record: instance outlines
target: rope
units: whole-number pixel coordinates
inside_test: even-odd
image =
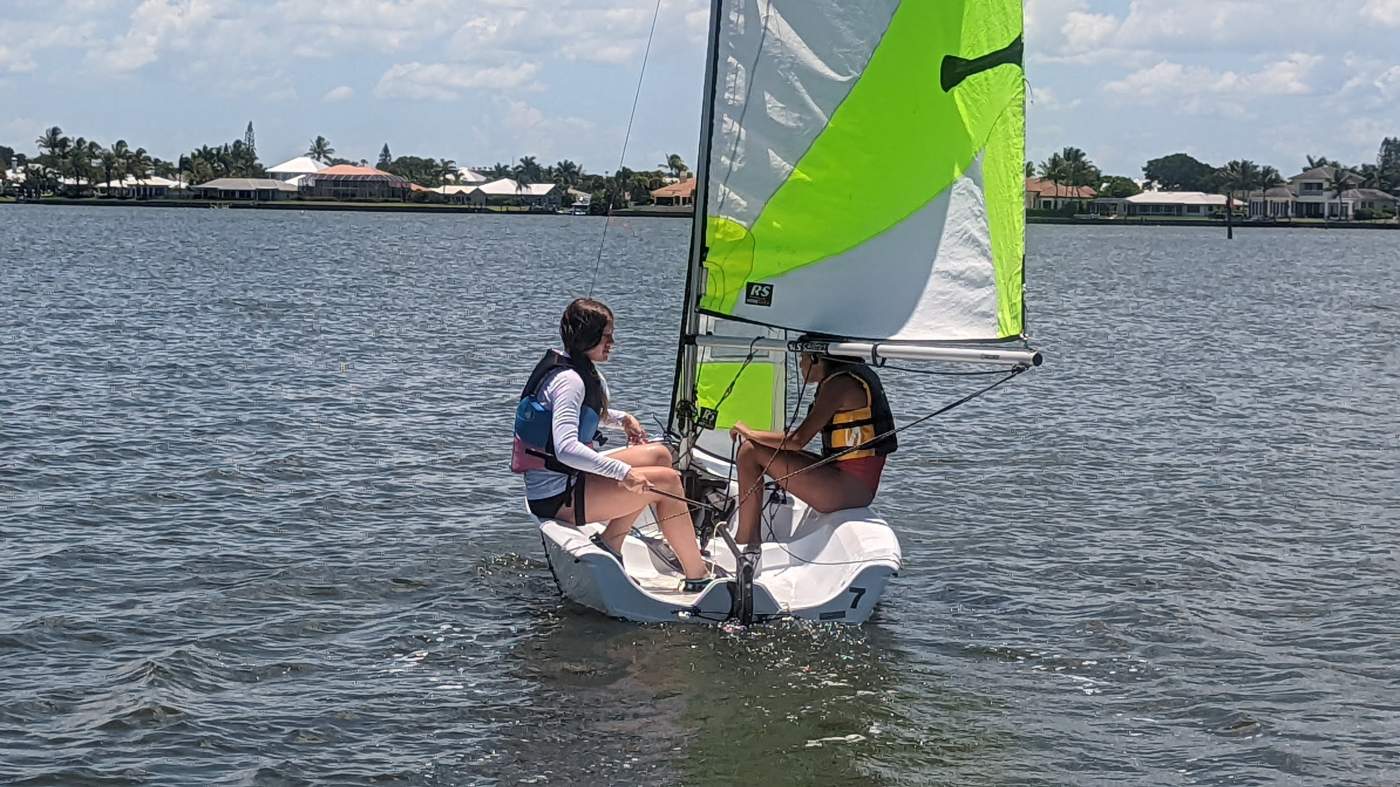
[[[989,385],[914,421],[886,432],[859,446],[853,446],[779,478],[774,478],[775,492],[766,508],[777,502],[776,490],[781,488],[782,482],[799,474],[836,460],[841,456],[920,424],[983,395],[1005,383],[1031,367],[1018,366],[1005,371],[1005,376]],[[773,526],[776,509],[771,508],[762,514],[771,543],[775,545],[792,560],[809,565],[838,566],[858,564],[866,560],[820,561],[804,558],[792,552],[777,539]],[[765,465],[764,472],[759,475],[755,487],[748,494],[767,485],[762,482],[769,466]],[[769,461],[769,465],[776,457],[776,450]]]
[[[897,427],[879,435],[860,445],[850,447],[825,457],[810,465],[774,479],[777,484],[792,477],[838,460],[846,454],[863,449],[867,446],[911,428],[981,396],[1000,386],[1027,370],[1030,366],[1017,366],[1008,371],[1004,377],[972,393],[914,421],[902,427]]]
[[[643,57],[622,147],[617,172],[621,171],[623,167],[646,70],[662,3],[662,0],[657,0]],[[587,296],[591,298],[595,287],[612,215],[612,206],[610,198],[604,226],[602,231],[593,273]]]

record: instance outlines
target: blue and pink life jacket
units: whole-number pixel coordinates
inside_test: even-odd
[[[546,470],[572,475],[578,472],[560,462],[556,457],[552,432],[553,410],[539,401],[539,394],[554,373],[571,368],[578,372],[585,385],[585,396],[579,417],[579,441],[591,447],[604,441],[598,430],[604,405],[604,397],[601,381],[589,370],[579,370],[568,357],[554,350],[549,350],[535,368],[524,388],[516,411],[511,466],[512,472],[521,473],[533,470]]]

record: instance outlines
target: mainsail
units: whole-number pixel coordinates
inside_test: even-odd
[[[782,354],[694,346],[696,334],[776,338],[786,331],[901,343],[1018,341],[1023,334],[1024,180],[1024,96],[1021,0],[716,0],[713,13],[696,216],[672,422],[687,421],[687,408],[716,410],[715,430],[741,419],[759,428],[780,428],[784,386]]]

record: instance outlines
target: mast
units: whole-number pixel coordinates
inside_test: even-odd
[[[698,295],[702,284],[709,191],[709,166],[713,135],[714,120],[713,116],[718,72],[718,52],[724,0],[712,0],[696,172],[697,183],[693,205],[693,220],[670,410],[668,417],[668,428],[679,433],[677,403],[695,401],[695,371],[698,351],[693,339],[699,330]],[[687,454],[682,445],[682,462]]]

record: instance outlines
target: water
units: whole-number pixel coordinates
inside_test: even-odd
[[[596,219],[5,207],[0,215],[0,782],[28,784],[726,784],[734,782],[808,784],[1376,784],[1400,781],[1400,403],[1400,298],[1393,289],[1400,235],[1382,232],[1242,230],[1232,244],[1214,229],[1031,227],[1030,324],[1048,365],[902,439],[878,503],[902,536],[907,564],[870,626],[855,630],[791,625],[740,633],[610,622],[559,600],[504,458],[513,399],[569,297],[588,289],[600,225]],[[618,312],[619,353],[608,371],[617,399],[635,412],[665,414],[687,223],[636,219],[614,225],[597,290]],[[967,383],[887,374],[905,421],[969,390]]]

